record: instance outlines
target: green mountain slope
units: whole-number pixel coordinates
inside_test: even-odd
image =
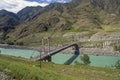
[[[34,18],[43,11],[43,8],[40,6],[36,6],[38,7],[27,7],[18,12],[17,14],[20,19],[21,24],[23,22],[24,22],[32,20]]]
[[[17,15],[11,12],[9,12],[5,10],[0,10],[0,31],[6,31],[13,28],[17,25],[19,24],[19,19]]]
[[[101,8],[102,9],[110,13],[113,13],[120,14],[120,0],[91,0],[91,4],[95,7]]]
[[[15,28],[14,32],[9,33],[8,36],[10,37],[9,39],[21,41],[22,40],[27,42],[26,38],[31,38],[32,35],[36,35],[40,37],[37,39],[41,39],[42,36],[44,36],[42,33],[47,32],[47,34],[49,34],[45,36],[50,36],[49,35],[53,36],[54,39],[56,37],[50,33],[54,33],[58,32],[61,34],[56,36],[62,37],[68,33],[69,35],[69,32],[75,32],[76,35],[76,32],[82,34],[81,32],[85,32],[85,35],[82,36],[88,38],[98,32],[119,32],[120,30],[120,15],[119,11],[120,11],[119,7],[120,7],[119,3],[120,1],[118,0],[105,0],[107,1],[101,0],[74,0],[69,3],[62,4],[58,3],[53,3],[45,7],[44,12],[40,14],[37,14],[37,17],[32,19],[29,21],[22,23]],[[42,35],[39,35],[37,34],[41,34]],[[37,37],[35,36],[34,36],[35,38]],[[82,37],[81,35],[80,37]],[[29,20],[29,17],[28,18]]]

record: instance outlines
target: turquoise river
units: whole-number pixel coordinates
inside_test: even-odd
[[[115,64],[117,60],[120,60],[120,56],[101,56],[89,55],[91,63],[90,65],[92,66],[105,67],[110,67]],[[14,56],[21,57],[29,59],[32,57],[36,57],[40,55],[40,52],[32,50],[28,50],[14,49],[8,49],[0,48],[0,54],[9,55]],[[52,62],[59,64],[63,64],[67,62],[70,62],[70,64],[74,64],[76,60],[77,61],[81,63],[83,62],[80,60],[80,56],[82,55],[78,55],[76,56],[73,54],[61,54],[59,53],[53,56],[52,57]]]

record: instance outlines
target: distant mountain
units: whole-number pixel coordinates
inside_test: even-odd
[[[45,7],[38,6],[36,7],[27,7],[19,11],[17,14],[20,19],[20,22],[25,22],[35,19],[33,18],[37,18],[37,17],[45,12],[50,11],[50,10],[60,8],[62,4],[60,3],[51,3],[51,4]]]
[[[24,22],[29,21],[36,17],[38,17],[36,16],[42,12],[44,8],[40,6],[36,6],[38,7],[27,7],[19,11],[17,14],[20,19],[20,22]]]
[[[79,33],[84,32],[86,33],[87,31],[87,36],[89,37],[94,34],[100,31],[111,31],[109,32],[119,31],[120,21],[120,0],[73,0],[69,3],[52,3],[49,5],[45,7],[39,7],[41,6],[33,7],[27,7],[23,9],[16,14],[10,13],[13,14],[12,19],[16,21],[14,21],[9,23],[12,24],[13,25],[14,23],[15,22],[16,24],[13,26],[17,26],[16,27],[13,31],[8,34],[10,38],[10,39],[17,40],[15,39],[20,40],[25,39],[26,36],[28,39],[28,36],[40,33],[40,34],[44,32],[48,33],[51,32],[55,33],[58,32],[62,33],[63,32],[77,32]],[[8,25],[7,20],[9,20],[9,17],[8,17],[4,19],[4,16],[1,16],[0,21],[0,25],[3,20],[4,22],[3,28],[4,27],[8,26],[9,24]],[[38,35],[36,36],[40,36],[40,37],[42,36]],[[19,22],[21,23],[19,24],[18,24]],[[84,37],[84,35],[81,36]],[[9,16],[11,16],[10,14]],[[11,19],[10,21],[12,21]],[[20,20],[19,19],[20,17]]]
[[[6,31],[13,28],[17,25],[19,24],[19,19],[17,15],[11,12],[9,12],[5,10],[0,10],[0,31]]]
[[[55,10],[56,10],[62,13],[62,12],[71,10],[73,8],[80,4],[90,1],[88,0],[74,0],[68,4],[64,3],[66,4],[60,3],[52,3],[49,5],[45,7],[38,6],[36,7],[28,7],[24,8],[17,13],[18,17],[19,15],[20,21],[21,22],[26,22],[32,20],[45,12],[47,12],[54,9]]]
[[[53,3],[43,8],[44,7],[27,7],[22,10],[19,13],[18,11],[18,15],[21,19],[21,21],[28,21],[24,23],[19,25],[15,30],[15,32],[14,32],[17,37],[23,37],[30,34],[42,32],[47,31],[57,31],[74,30],[81,30],[79,31],[84,30],[94,30],[92,31],[99,29],[103,29],[103,25],[114,25],[115,23],[119,25],[119,17],[116,16],[119,15],[120,9],[120,0],[73,0],[69,3],[62,4],[60,3]]]
[[[97,7],[109,12],[109,13],[113,13],[120,14],[120,0],[90,0],[91,4],[95,7]]]

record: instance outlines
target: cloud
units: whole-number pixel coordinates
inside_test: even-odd
[[[56,2],[65,3],[66,3],[66,0],[59,0]]]
[[[49,4],[47,3],[39,3],[34,1],[30,2],[32,1],[20,0],[0,0],[1,1],[0,4],[0,10],[3,9],[16,13],[22,9],[27,6],[45,6]],[[47,0],[49,1],[51,0]]]
[[[52,2],[52,0],[45,0],[48,2]]]
[[[43,2],[50,3],[57,2],[64,3],[72,1],[70,0],[27,0],[30,1]]]
[[[0,4],[0,10],[3,9],[16,13],[27,6],[43,6],[43,7],[51,3],[56,2],[65,3],[70,1],[72,0],[0,0],[1,1]]]
[[[67,1],[70,1],[70,0],[46,0],[46,2],[52,3],[51,2],[60,2],[60,3],[66,3]],[[45,0],[44,0],[45,1]]]

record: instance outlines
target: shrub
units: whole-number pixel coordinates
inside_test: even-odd
[[[79,65],[81,64],[77,61],[75,61],[74,63],[75,65]]]
[[[114,46],[114,50],[116,51],[120,51],[120,45],[118,46]]]
[[[89,56],[87,54],[83,54],[85,55],[81,56],[81,59],[85,65],[87,65],[91,63]]]
[[[10,45],[14,45],[14,42],[10,41],[7,41],[6,44]]]
[[[120,60],[119,60],[115,63],[115,67],[116,69],[120,69]]]
[[[22,42],[18,42],[15,44],[22,46],[25,44]]]

